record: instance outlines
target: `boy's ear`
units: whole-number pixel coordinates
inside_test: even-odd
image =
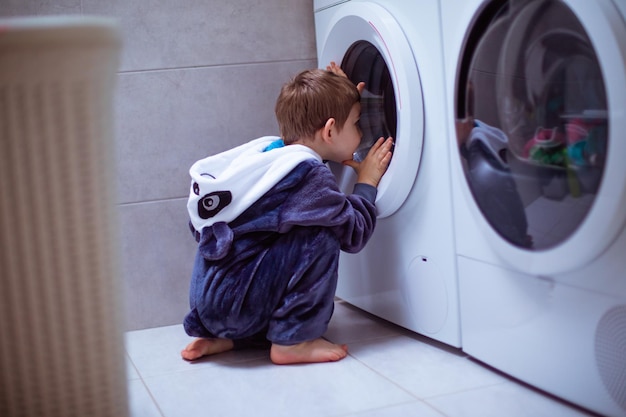
[[[334,118],[329,118],[322,129],[322,139],[327,142],[332,140],[332,133],[333,129],[335,126],[336,122]]]

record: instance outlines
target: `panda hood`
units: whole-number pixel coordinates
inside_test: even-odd
[[[218,222],[230,222],[236,218],[281,180],[299,164],[308,159],[323,160],[316,152],[306,146],[295,144],[275,148],[274,144],[281,139],[274,136],[265,136],[221,153],[197,161],[190,167],[191,185],[187,206],[191,222],[195,230],[199,231]]]

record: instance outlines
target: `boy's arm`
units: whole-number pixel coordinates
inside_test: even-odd
[[[319,226],[331,228],[337,236],[344,251],[357,252],[366,244],[374,230],[376,219],[376,211],[374,203],[376,196],[376,188],[371,185],[363,183],[355,185],[354,194],[346,195],[339,190],[334,176],[326,166],[318,163],[311,167],[306,176],[281,207],[279,232],[285,232],[294,226]]]

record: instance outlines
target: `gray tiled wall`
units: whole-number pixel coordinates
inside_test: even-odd
[[[116,127],[119,206],[123,281],[128,330],[147,328],[180,323],[187,309],[187,293],[195,245],[187,227],[186,199],[189,183],[187,170],[195,160],[263,135],[278,134],[273,112],[274,102],[282,83],[299,71],[316,65],[312,0],[184,0],[0,0],[0,16],[43,14],[95,14],[118,18],[124,41],[116,94]]]

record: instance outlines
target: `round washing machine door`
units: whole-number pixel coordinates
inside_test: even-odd
[[[354,154],[354,160],[362,160],[377,139],[390,136],[394,138],[393,156],[388,169],[379,184],[376,202],[378,217],[387,217],[394,213],[405,201],[415,181],[421,157],[424,129],[422,91],[418,70],[411,48],[398,23],[388,11],[379,5],[365,2],[343,4],[338,7],[323,41],[318,58],[320,66],[324,67],[332,61],[339,63],[348,77],[355,83],[365,82],[365,88],[361,96],[362,109],[360,123],[363,136],[360,146]],[[330,162],[330,166],[343,192],[350,193],[356,180],[356,174],[352,168]]]
[[[624,227],[626,216],[626,165],[623,160],[626,153],[626,28],[622,16],[611,0],[532,0],[528,1],[500,0],[486,2],[476,15],[466,37],[457,72],[456,97],[457,138],[470,204],[479,222],[489,224],[484,229],[493,248],[504,261],[519,270],[535,274],[557,274],[582,266],[601,254]]]

